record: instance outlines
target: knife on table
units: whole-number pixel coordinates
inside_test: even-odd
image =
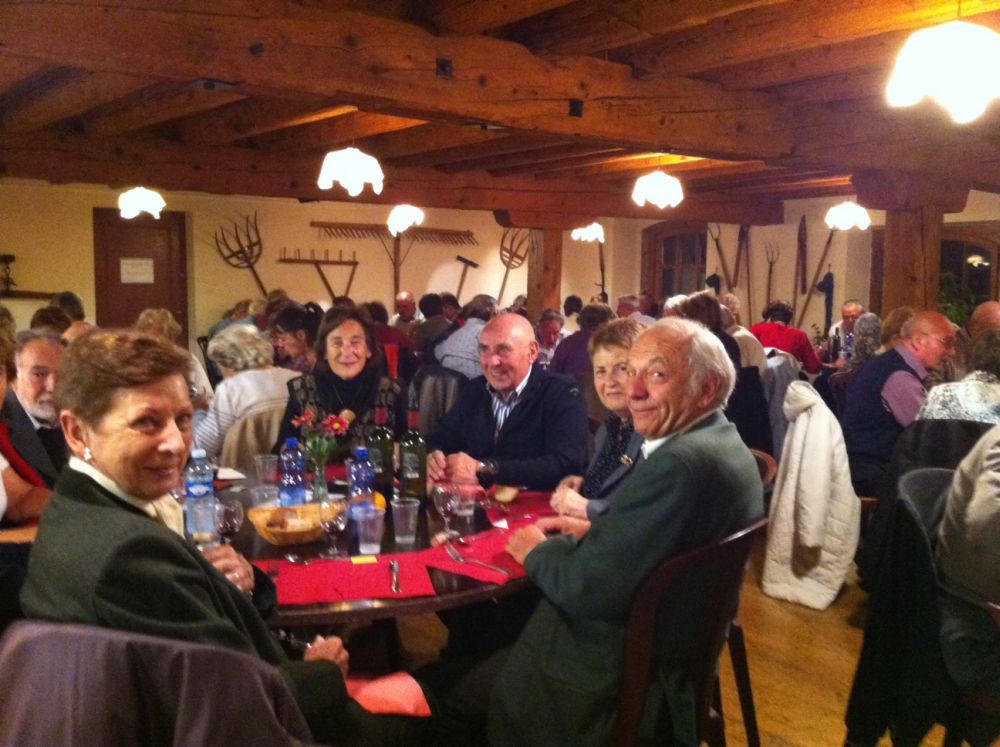
[[[399,562],[396,560],[389,560],[389,566],[391,574],[391,591],[394,593],[401,593],[401,588],[399,580]]]

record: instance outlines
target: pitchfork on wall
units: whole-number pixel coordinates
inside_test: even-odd
[[[766,300],[765,305],[771,304],[772,296],[772,282],[774,266],[777,262],[780,256],[780,252],[777,245],[766,241],[765,246],[766,257],[768,264],[768,270],[766,290]]]
[[[230,238],[224,225],[215,235],[215,242],[217,250],[225,262],[236,269],[249,269],[262,296],[267,296],[267,291],[255,269],[256,264],[262,253],[262,241],[255,211],[252,222],[249,216],[245,217],[243,232],[237,222],[233,221],[233,228],[231,236],[235,249],[230,243]]]
[[[530,229],[520,228],[505,228],[502,234],[500,246],[500,257],[505,269],[500,289],[497,298],[497,306],[501,305],[509,274],[512,269],[517,269],[522,266],[533,243],[533,236]]]

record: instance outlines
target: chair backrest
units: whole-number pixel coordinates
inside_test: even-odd
[[[947,495],[954,473],[953,469],[929,467],[910,471],[901,477],[898,483],[898,491],[899,499],[904,502],[923,527],[932,545],[939,524],[943,516]]]
[[[258,454],[270,453],[277,439],[285,409],[285,404],[279,404],[249,413],[231,426],[224,439],[218,462],[219,466],[236,469],[249,477],[254,474],[254,456]]]
[[[224,648],[83,625],[21,620],[10,627],[0,642],[0,668],[8,685],[0,689],[0,733],[5,744],[31,745],[130,744],[134,745],[215,744],[293,745],[311,741],[310,731],[283,676],[274,667],[254,657]]]
[[[417,398],[420,410],[420,431],[425,435],[433,432],[439,420],[454,404],[468,380],[464,375],[452,369],[438,365],[424,365],[418,370],[410,384],[410,399]]]
[[[770,454],[756,449],[750,449],[751,452],[757,464],[763,487],[766,491],[772,485],[777,473],[777,462]]]
[[[831,393],[836,407],[834,414],[839,418],[843,411],[846,404],[847,396],[847,392],[851,383],[862,368],[858,367],[836,372],[829,377],[828,384]]]
[[[660,612],[671,605],[671,594],[688,575],[697,572],[705,579],[698,619],[689,621],[691,630],[698,631],[696,640],[686,641],[688,674],[694,688],[699,734],[706,734],[717,662],[724,643],[729,625],[736,615],[738,594],[742,583],[747,559],[754,538],[768,523],[764,518],[716,542],[681,555],[665,559],[647,576],[635,594],[628,620],[617,718],[611,742],[615,747],[624,747],[636,744],[656,657]]]

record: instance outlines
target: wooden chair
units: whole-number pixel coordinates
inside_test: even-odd
[[[220,467],[228,467],[238,470],[248,477],[254,477],[254,457],[258,454],[270,453],[278,437],[285,408],[284,403],[252,412],[246,415],[231,426],[224,439],[218,462]]]
[[[775,479],[777,471],[777,462],[771,455],[763,451],[756,449],[750,449],[756,461],[763,486],[766,491],[771,487]]]
[[[760,520],[715,543],[665,560],[649,574],[637,590],[628,620],[618,712],[611,743],[615,747],[627,747],[638,744],[639,729],[653,671],[660,611],[671,605],[671,591],[692,571],[710,575],[712,581],[704,587],[704,602],[691,629],[698,631],[698,639],[692,643],[688,667],[695,694],[699,740],[714,745],[725,745],[724,725],[721,716],[717,670],[718,659],[737,609],[737,600],[753,538],[766,526],[766,518]]]
[[[417,372],[410,383],[409,392],[410,401],[416,400],[419,404],[420,412],[420,432],[425,435],[433,432],[439,420],[457,400],[468,380],[464,375],[452,369],[438,365],[424,365]]]

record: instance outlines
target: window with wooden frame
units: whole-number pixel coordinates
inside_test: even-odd
[[[680,223],[671,221],[650,226],[643,231],[641,287],[660,300],[679,294],[689,294],[705,288],[705,278],[707,235],[707,226],[703,223]]]

